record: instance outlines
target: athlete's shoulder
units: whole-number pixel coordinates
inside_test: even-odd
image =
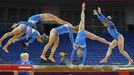
[[[84,33],[87,35],[91,34],[90,33],[89,31],[85,30],[84,29]]]
[[[70,23],[66,23],[68,24],[64,24],[69,26],[72,27],[74,26]]]

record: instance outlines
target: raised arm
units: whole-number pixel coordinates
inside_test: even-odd
[[[73,33],[70,29],[69,33],[69,37],[72,44],[74,43],[74,38]]]
[[[18,37],[18,41],[20,41],[26,39],[27,39],[27,35],[26,35],[24,36],[23,36],[19,38]]]
[[[79,31],[81,31],[85,29],[85,3],[83,3],[82,6],[81,19],[79,26]]]
[[[109,22],[109,20],[102,14],[101,9],[102,8],[98,7],[98,12],[100,15],[101,19],[105,22]]]
[[[32,37],[28,42],[24,43],[26,46],[26,47],[30,46],[28,45],[33,42],[36,38],[34,37]]]
[[[94,14],[95,15],[96,15],[98,19],[102,22],[106,21],[102,18],[103,17],[98,14],[96,9],[93,10]]]
[[[28,39],[29,36],[25,35],[26,36],[23,36],[17,39],[14,39],[13,42],[14,43],[18,41],[25,40],[23,39]]]
[[[37,39],[36,37],[32,37],[27,43],[29,44],[33,42],[33,41]]]

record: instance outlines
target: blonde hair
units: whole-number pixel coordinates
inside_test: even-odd
[[[29,54],[27,53],[22,53],[21,52],[20,57],[27,56],[29,57]]]

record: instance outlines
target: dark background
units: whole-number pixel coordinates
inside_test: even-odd
[[[82,2],[86,2],[86,29],[90,31],[95,33],[100,32],[100,31],[105,33],[107,31],[104,28],[95,16],[93,16],[93,14],[92,10],[99,6],[101,7],[103,12],[106,16],[110,15],[112,16],[112,20],[115,24],[117,27],[119,31],[128,32],[134,31],[134,0],[0,0],[0,30],[10,30],[11,25],[15,22],[23,21],[27,21],[29,17],[35,14],[39,14],[41,13],[48,12],[53,14],[59,17],[64,20],[69,22],[75,25],[79,24],[80,19],[81,7]],[[51,23],[49,27],[46,27],[49,25],[42,25],[38,26],[38,30],[42,31],[44,32],[47,28],[51,28]]]

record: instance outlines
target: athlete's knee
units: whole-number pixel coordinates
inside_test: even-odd
[[[12,38],[7,41],[9,42],[14,40],[14,38],[13,38]]]
[[[109,45],[113,48],[115,48],[117,45],[117,43],[115,42],[113,42]]]
[[[118,51],[122,54],[126,53],[126,51],[122,50]]]
[[[53,43],[49,42],[45,45],[47,46],[51,46],[52,44]]]
[[[48,45],[50,45],[51,46],[54,42],[55,41],[49,40],[47,44]]]
[[[57,42],[55,45],[54,43],[54,47],[58,47],[58,46]]]
[[[56,32],[57,33],[55,28],[53,28],[50,32],[50,39],[55,37],[56,36]]]
[[[110,43],[109,50],[113,50],[114,46],[111,44]]]

